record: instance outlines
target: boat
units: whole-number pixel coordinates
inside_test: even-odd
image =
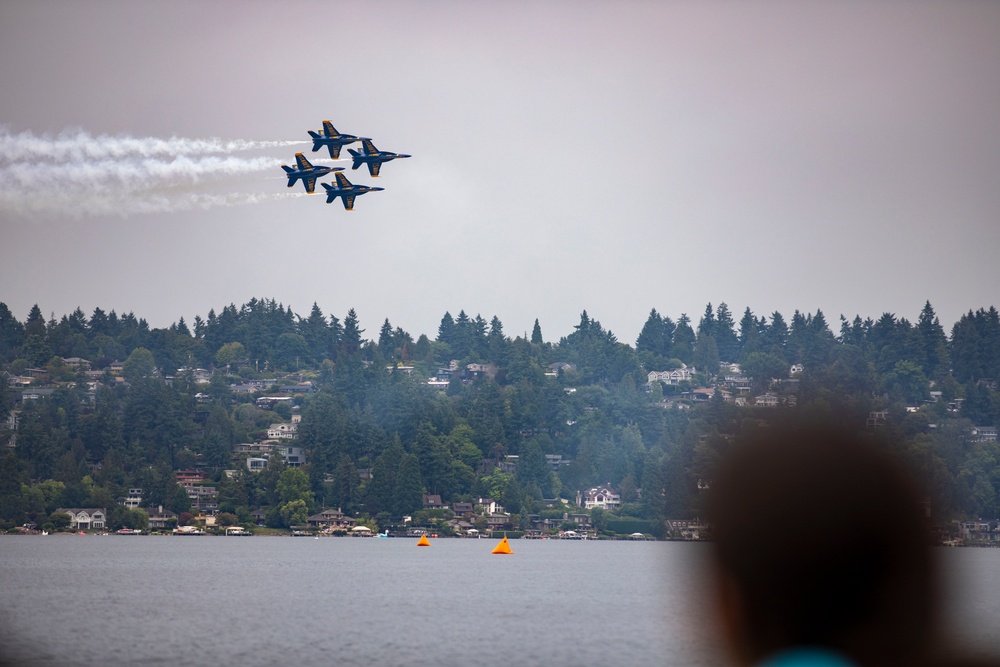
[[[512,555],[513,553],[509,545],[506,535],[503,538],[491,552],[493,554],[505,554]]]

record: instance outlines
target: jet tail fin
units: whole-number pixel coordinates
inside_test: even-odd
[[[362,155],[361,153],[352,149],[348,148],[349,153],[352,155],[353,159],[352,170],[357,170],[362,163],[361,159]]]
[[[286,172],[286,173],[290,173],[295,170],[293,168],[286,165],[281,165],[283,170],[287,171]]]

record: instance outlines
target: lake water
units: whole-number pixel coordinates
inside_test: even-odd
[[[13,664],[38,665],[360,665],[434,666],[503,664],[553,667],[589,664],[648,665],[720,665],[714,632],[707,619],[709,600],[697,568],[707,550],[703,544],[640,542],[512,541],[514,556],[491,556],[494,540],[434,539],[430,548],[417,548],[413,539],[212,538],[64,536],[0,537],[0,654]],[[949,606],[948,616],[957,640],[1000,652],[993,630],[1000,615],[1000,550],[942,549],[953,578],[951,587],[959,593]]]

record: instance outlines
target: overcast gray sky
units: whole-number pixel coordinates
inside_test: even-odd
[[[948,329],[964,311],[1000,303],[1000,3],[994,2],[268,2],[0,2],[0,8],[0,200],[0,297],[22,321],[33,303],[59,316],[76,308],[133,311],[156,327],[256,297],[274,298],[306,316],[313,302],[340,318],[353,306],[373,338],[384,318],[414,334],[434,335],[443,312],[500,317],[509,336],[529,332],[536,316],[548,341],[569,333],[583,310],[632,344],[652,307],[675,319],[686,311],[696,322],[707,303],[726,302],[737,318],[748,305],[756,315],[822,309],[835,330],[839,314],[877,317],[885,310],[914,320],[928,299]],[[278,164],[309,145],[264,147],[212,156],[237,160],[235,167],[196,161],[199,177],[158,172],[190,166],[161,155],[135,179],[55,140],[69,129],[109,148],[127,138],[301,141],[324,120],[414,158],[385,164],[379,180],[348,169],[349,179],[386,188],[358,199],[352,213],[318,195],[290,197]],[[29,139],[60,151],[56,156],[13,152]]]

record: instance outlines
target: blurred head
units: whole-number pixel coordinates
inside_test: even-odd
[[[730,645],[738,659],[747,664],[789,647],[824,647],[845,654],[861,664],[907,664],[925,656],[934,630],[935,582],[921,493],[896,459],[862,438],[833,425],[773,427],[753,441],[735,445],[723,462],[711,490],[708,512],[713,532],[713,570],[718,586],[721,618]]]

